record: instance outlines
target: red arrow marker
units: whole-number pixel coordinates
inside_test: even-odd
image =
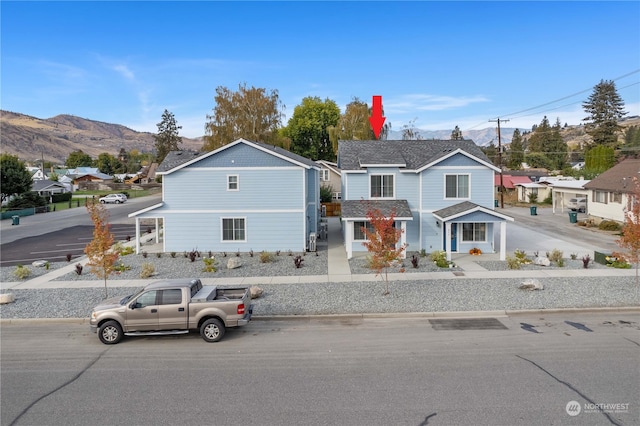
[[[382,116],[382,96],[374,95],[372,101],[372,115],[369,119],[373,131],[376,139],[378,139],[382,128],[386,118]]]

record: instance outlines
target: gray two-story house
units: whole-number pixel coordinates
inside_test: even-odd
[[[363,228],[368,226],[367,212],[375,207],[385,216],[395,215],[395,226],[402,230],[400,244],[406,243],[408,252],[445,250],[449,261],[452,253],[467,253],[475,247],[486,253],[495,253],[494,229],[500,225],[500,259],[506,260],[506,222],[514,219],[494,210],[494,174],[501,172],[471,140],[389,140],[384,141],[339,141],[338,166],[341,170],[342,215],[344,240],[348,259],[353,257],[354,252],[365,252]]]
[[[178,252],[194,250],[221,252],[278,251],[303,251],[308,248],[310,234],[318,232],[320,217],[320,166],[310,160],[278,147],[243,139],[239,139],[212,152],[198,153],[183,151],[170,152],[155,172],[162,177],[163,189],[161,203],[130,214],[136,221],[136,240],[140,239],[140,219],[156,219],[156,223],[162,223],[162,243],[164,252]]]

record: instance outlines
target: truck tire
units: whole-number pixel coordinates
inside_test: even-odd
[[[212,318],[207,320],[201,325],[200,330],[200,334],[203,339],[207,342],[211,343],[220,341],[223,337],[225,333],[225,327],[218,319]]]
[[[98,336],[100,340],[103,344],[116,344],[120,342],[123,336],[123,332],[122,328],[118,322],[112,320],[104,323],[100,326],[98,332]]]

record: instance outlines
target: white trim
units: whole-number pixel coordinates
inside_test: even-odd
[[[164,205],[164,201],[160,203],[156,204],[148,207],[141,210],[136,211],[129,214],[128,213],[128,217],[135,217],[139,215],[140,214],[146,213],[152,210],[162,207]]]
[[[237,174],[228,174],[226,175],[227,179],[227,189],[225,189],[229,192],[237,192],[240,190],[239,185],[239,175]],[[230,182],[230,178],[234,177],[237,178],[236,179],[235,183],[236,187],[235,189],[231,188],[230,187],[230,186],[232,182]]]
[[[479,170],[486,170],[486,167],[482,166],[434,166],[430,168],[432,169],[430,170],[458,170],[462,169],[466,170],[470,169]]]
[[[511,221],[514,221],[514,218],[502,214],[490,209],[480,206],[478,206],[473,208],[457,214],[452,216],[442,217],[436,215],[432,210],[431,214],[437,219],[441,220],[442,222],[454,220],[465,215],[479,211],[498,218]],[[482,222],[490,222],[485,220]]]
[[[247,217],[220,217],[220,243],[246,243],[248,240]],[[230,240],[224,240],[224,228],[223,224],[224,220],[235,220],[237,219],[242,219],[244,222],[244,240],[238,240],[234,239]],[[235,231],[235,226],[233,230]]]
[[[291,166],[266,166],[256,167],[253,166],[249,167],[205,167],[191,168],[183,170],[182,172],[185,173],[189,172],[194,173],[200,172],[221,171],[232,171],[236,172],[245,171],[252,171],[275,170],[299,170],[301,167]]]
[[[381,164],[377,164],[359,163],[361,167],[372,168],[380,167],[381,168],[388,168],[392,167],[395,168],[406,167],[406,163],[402,163],[394,164],[393,163],[387,164],[385,163]]]

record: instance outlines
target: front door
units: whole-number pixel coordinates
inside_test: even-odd
[[[448,226],[450,227],[451,249],[452,252],[457,252],[457,223],[452,223]],[[447,251],[446,250],[447,246],[446,237],[447,239],[446,232],[444,236],[443,234],[443,250]]]

